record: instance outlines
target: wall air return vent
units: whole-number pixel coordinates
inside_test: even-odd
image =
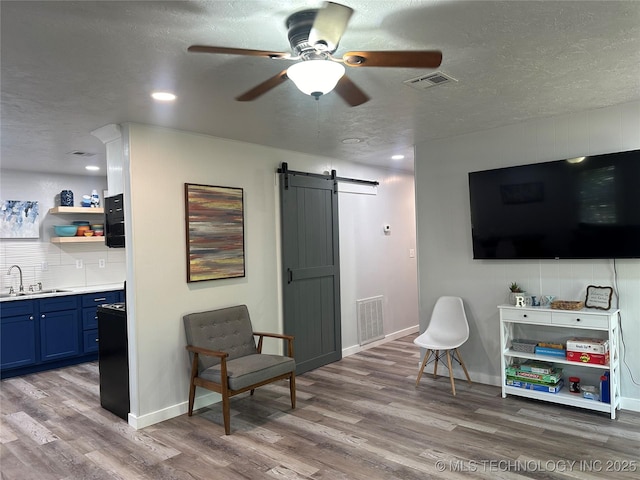
[[[457,80],[451,76],[447,75],[440,71],[432,73],[406,80],[402,82],[409,86],[420,90],[424,90],[430,87],[446,84],[446,83],[457,82]]]
[[[365,299],[356,300],[358,324],[358,340],[360,345],[364,345],[373,341],[384,338],[383,305],[383,296],[378,296]]]

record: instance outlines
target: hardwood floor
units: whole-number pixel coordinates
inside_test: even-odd
[[[608,415],[512,397],[502,399],[498,387],[456,381],[457,397],[451,396],[449,378],[424,374],[419,388],[414,386],[420,356],[411,336],[387,343],[297,377],[298,407],[291,411],[286,383],[259,388],[253,397],[245,395],[232,398],[232,435],[224,436],[220,405],[198,410],[191,419],[185,415],[137,431],[99,405],[98,372],[97,362],[6,380],[1,382],[0,465],[2,479],[154,479],[307,479],[348,480],[451,478],[505,478],[640,479],[640,414],[621,410],[618,420],[610,420]]]

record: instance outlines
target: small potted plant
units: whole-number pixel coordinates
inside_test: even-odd
[[[516,293],[522,293],[523,291],[520,286],[516,282],[512,282],[509,288],[511,292]]]
[[[510,292],[509,299],[510,300],[510,304],[515,305],[516,305],[516,295],[524,295],[525,293],[521,286],[516,282],[512,282],[509,287]]]

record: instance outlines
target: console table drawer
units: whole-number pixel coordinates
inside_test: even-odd
[[[604,330],[608,330],[609,318],[605,315],[585,315],[580,312],[570,313],[565,312],[561,313],[557,312],[552,312],[552,323],[554,324],[568,326],[581,327],[600,328]]]
[[[512,321],[520,323],[546,323],[551,324],[552,320],[551,313],[547,311],[538,311],[514,309],[502,309],[502,318],[506,321]]]

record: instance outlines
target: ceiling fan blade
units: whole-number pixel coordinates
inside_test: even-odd
[[[276,75],[270,78],[249,90],[236,98],[237,101],[250,101],[254,100],[265,93],[281,84],[285,82],[288,78],[286,74],[287,70],[285,69]]]
[[[343,61],[346,65],[354,67],[394,67],[417,68],[437,68],[442,63],[442,52],[438,51],[353,51],[343,54]]]
[[[234,48],[197,45],[193,45],[187,48],[189,52],[196,52],[218,54],[229,54],[251,56],[257,56],[275,59],[287,59],[291,57],[290,52],[277,52],[269,51]]]
[[[333,52],[336,50],[340,40],[347,26],[349,20],[353,12],[353,9],[333,2],[325,2],[325,6],[318,10],[314,22],[310,31],[308,40],[310,45],[323,44],[327,46],[326,50]]]
[[[349,105],[354,106],[360,105],[368,101],[369,97],[344,74],[338,82],[335,88],[336,93],[342,97]]]

